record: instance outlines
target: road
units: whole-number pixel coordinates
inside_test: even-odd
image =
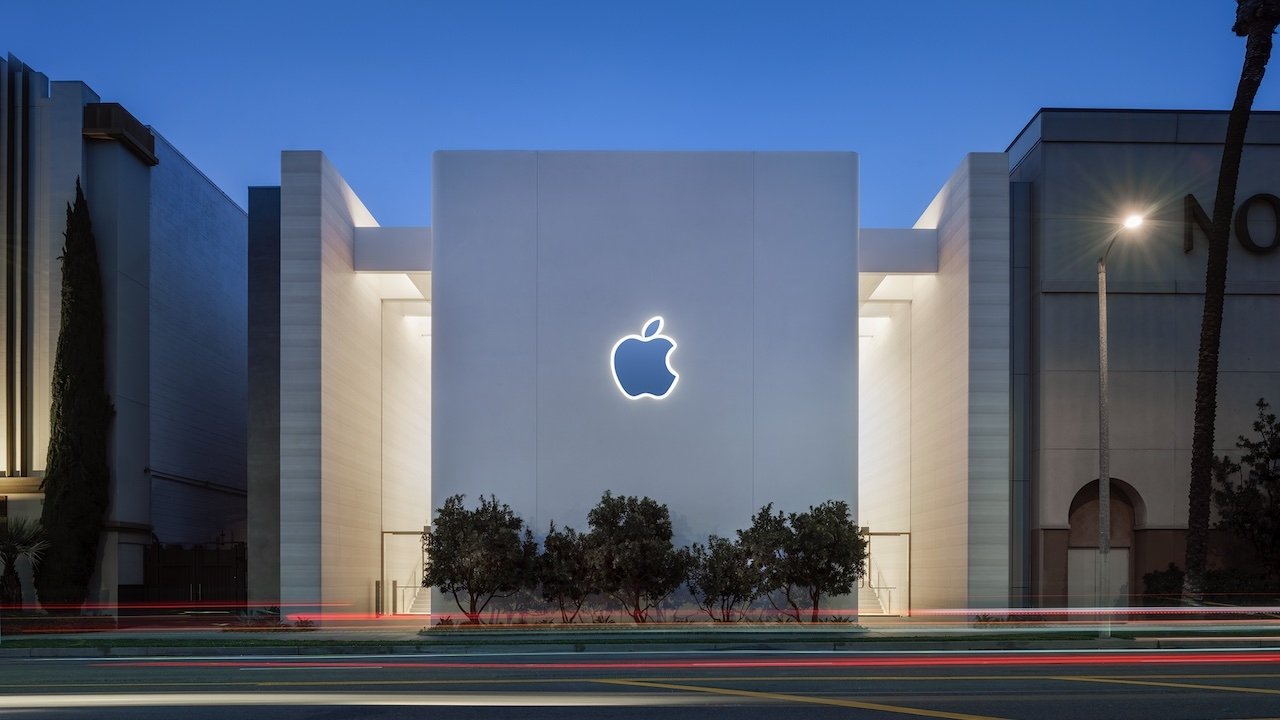
[[[282,718],[627,718],[713,719],[718,718],[908,718],[1083,720],[1092,718],[1231,719],[1280,717],[1280,650],[1274,649],[1165,651],[833,652],[778,651],[707,652],[376,655],[241,657],[6,659],[0,662],[0,714],[39,718]]]

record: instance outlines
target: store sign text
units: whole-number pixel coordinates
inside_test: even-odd
[[[1234,233],[1239,243],[1245,250],[1255,254],[1268,254],[1280,247],[1280,197],[1267,193],[1260,193],[1250,197],[1240,204],[1233,219]],[[1206,236],[1210,235],[1212,223],[1210,217],[1192,194],[1187,194],[1184,198],[1184,253],[1192,252],[1194,245],[1194,235],[1197,227]],[[1248,220],[1251,209],[1260,204],[1268,208],[1274,223],[1272,235],[1267,244],[1260,244],[1251,233]]]

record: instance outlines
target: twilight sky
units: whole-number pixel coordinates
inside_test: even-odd
[[[430,224],[430,154],[437,149],[848,150],[860,152],[862,226],[910,226],[967,151],[1003,151],[1039,107],[1230,108],[1245,42],[1231,34],[1235,0],[1029,0],[903,1],[607,0],[481,0],[139,1],[42,0],[8,4],[0,24],[0,46],[54,79],[81,80],[158,130],[243,206],[248,185],[278,185],[280,149],[324,150],[383,226]],[[1272,68],[1254,108],[1280,108],[1280,69]]]

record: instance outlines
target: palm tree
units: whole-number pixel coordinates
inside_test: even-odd
[[[3,567],[3,573],[0,577],[0,609],[11,610],[21,610],[23,605],[21,585],[16,566],[17,562],[24,558],[28,560],[33,569],[37,567],[43,553],[48,546],[48,542],[43,538],[43,529],[36,520],[28,518],[9,518],[6,523],[0,525],[0,563]]]
[[[1236,18],[1232,30],[1237,36],[1246,37],[1245,57],[1233,106],[1228,118],[1209,239],[1204,302],[1198,360],[1189,499],[1189,511],[1183,596],[1188,601],[1199,602],[1203,593],[1203,581],[1207,552],[1213,467],[1219,355],[1227,269],[1228,242],[1244,143],[1253,103],[1272,51],[1272,37],[1280,23],[1280,0],[1237,0]]]

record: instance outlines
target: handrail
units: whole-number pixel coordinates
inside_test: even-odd
[[[411,589],[412,595],[408,600],[408,605],[401,605],[401,615],[408,615],[408,613],[417,602],[417,593],[422,592],[422,583],[420,579],[411,585],[405,585],[401,588],[401,592]],[[409,577],[413,578],[421,578],[424,570],[424,560],[420,554],[416,565],[413,565],[413,570]]]
[[[418,592],[422,589],[420,585],[406,585],[398,587],[399,596],[398,614],[409,614],[417,599]]]
[[[892,591],[897,588],[885,584],[884,574],[874,557],[870,559],[871,568],[875,576],[875,583],[869,587],[873,592],[881,606],[882,612],[887,615],[895,615],[892,603]],[[885,591],[885,597],[881,597],[881,590]]]
[[[416,602],[418,593],[422,590],[421,581],[405,585],[399,588],[401,595],[399,609],[399,614],[409,614],[410,610]],[[412,572],[409,577],[419,578],[423,577],[424,565],[422,558],[419,557]],[[411,591],[411,595],[405,603],[404,595],[406,590]]]

